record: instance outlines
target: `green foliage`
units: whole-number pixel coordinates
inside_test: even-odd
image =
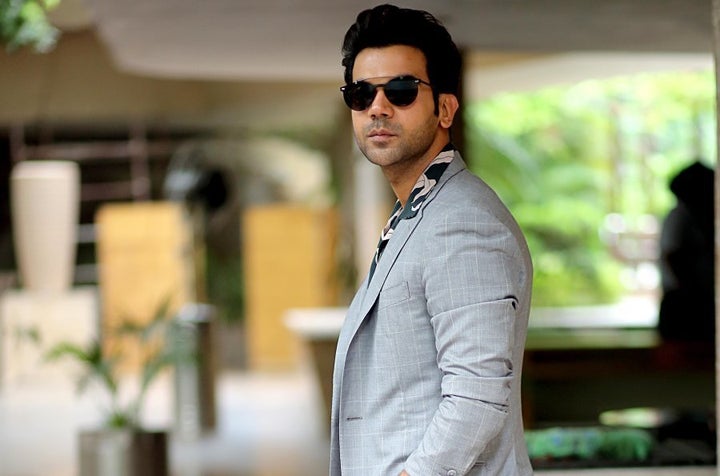
[[[245,304],[243,290],[243,278],[242,261],[239,254],[220,254],[209,249],[207,255],[207,292],[209,300],[218,307],[221,318],[230,323],[239,322],[243,319]]]
[[[165,299],[158,307],[149,321],[142,323],[127,317],[113,330],[114,335],[131,338],[143,346],[143,354],[142,367],[136,387],[131,388],[137,392],[130,398],[124,398],[128,393],[122,391],[124,381],[120,375],[120,365],[122,361],[122,354],[118,352],[113,354],[104,351],[99,341],[95,340],[84,346],[68,342],[63,342],[56,345],[45,355],[47,360],[71,359],[80,365],[84,371],[77,379],[77,393],[84,393],[93,382],[98,383],[111,399],[106,413],[105,424],[110,428],[140,428],[140,417],[147,392],[158,375],[165,369],[186,360],[193,360],[195,356],[186,355],[177,347],[168,343],[175,341],[173,333],[178,331],[171,318],[169,299]]]
[[[36,345],[40,344],[42,339],[39,331],[36,326],[19,326],[14,329],[14,335],[16,342],[28,341],[29,342]]]
[[[70,358],[80,363],[86,368],[86,372],[80,377],[77,383],[78,392],[81,393],[85,391],[93,380],[99,380],[108,390],[111,395],[116,395],[118,387],[117,381],[114,375],[116,359],[104,359],[101,346],[98,341],[93,341],[85,347],[69,342],[62,342],[53,347],[46,355],[46,359],[52,361],[62,358]]]
[[[619,213],[631,224],[647,214],[661,219],[674,201],[667,187],[670,178],[680,168],[698,157],[714,162],[715,86],[712,71],[707,72],[633,76],[601,81],[589,81],[568,87],[553,87],[530,93],[501,94],[488,100],[471,104],[466,109],[468,161],[471,168],[493,186],[513,212],[527,236],[535,266],[534,304],[550,306],[606,303],[617,299],[623,291],[619,277],[623,264],[612,258],[607,246],[600,238],[605,217],[611,213]]]
[[[615,429],[609,428],[552,428],[541,430],[531,430],[524,432],[530,458],[534,460],[552,460],[565,461],[598,459],[611,461],[638,462],[647,461],[655,444],[655,440],[649,432],[640,429],[624,428]]]
[[[11,52],[25,46],[31,46],[38,52],[47,52],[53,48],[60,34],[59,30],[51,25],[47,18],[47,12],[57,6],[61,0],[0,0],[0,39],[6,46],[6,51]]]

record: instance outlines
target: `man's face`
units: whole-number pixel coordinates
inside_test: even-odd
[[[435,107],[431,88],[426,84],[419,84],[417,99],[407,106],[397,106],[388,101],[383,88],[378,88],[375,98],[368,108],[362,111],[352,111],[352,120],[356,141],[361,151],[372,163],[385,167],[426,159],[426,155],[440,132],[438,116],[434,114]],[[356,57],[353,70],[353,81],[363,80],[373,84],[383,84],[397,76],[411,76],[429,82],[424,54],[418,49],[402,45],[395,45],[387,47],[363,49]]]

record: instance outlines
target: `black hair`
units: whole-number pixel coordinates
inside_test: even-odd
[[[355,23],[347,30],[342,47],[342,64],[345,68],[344,79],[347,84],[352,83],[352,73],[356,57],[365,48],[378,48],[396,45],[403,45],[417,48],[424,54],[427,64],[427,73],[437,105],[437,95],[444,93],[458,95],[459,82],[461,71],[461,55],[446,28],[432,15],[426,11],[401,8],[393,5],[385,4],[360,12]]]

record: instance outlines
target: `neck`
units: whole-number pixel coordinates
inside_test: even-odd
[[[385,176],[393,190],[394,194],[404,207],[419,177],[427,167],[440,153],[449,142],[446,137],[444,140],[438,140],[434,141],[430,148],[421,156],[415,159],[385,167],[382,169]]]

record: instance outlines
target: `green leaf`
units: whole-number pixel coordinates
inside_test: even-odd
[[[110,413],[106,421],[106,426],[110,428],[117,429],[123,429],[136,427],[137,423],[130,413],[126,411],[117,410]]]
[[[118,389],[117,382],[114,376],[115,361],[111,358],[105,358],[99,341],[95,340],[85,347],[71,342],[62,342],[52,347],[45,355],[46,360],[51,361],[55,361],[61,359],[70,359],[75,361],[81,365],[85,371],[84,376],[79,379],[77,384],[78,392],[83,393],[91,381],[98,380],[106,389],[110,395],[115,395]]]
[[[138,339],[144,343],[148,342],[156,336],[164,336],[167,330],[169,324],[170,310],[172,301],[172,297],[168,295],[159,304],[148,321],[144,323],[127,315],[123,316],[120,324],[115,328],[115,332],[119,335],[131,336]]]
[[[0,39],[6,46],[6,51],[11,52],[25,46],[31,46],[38,52],[48,52],[55,46],[60,34],[59,30],[51,25],[47,18],[46,11],[57,6],[60,0],[0,0]]]

